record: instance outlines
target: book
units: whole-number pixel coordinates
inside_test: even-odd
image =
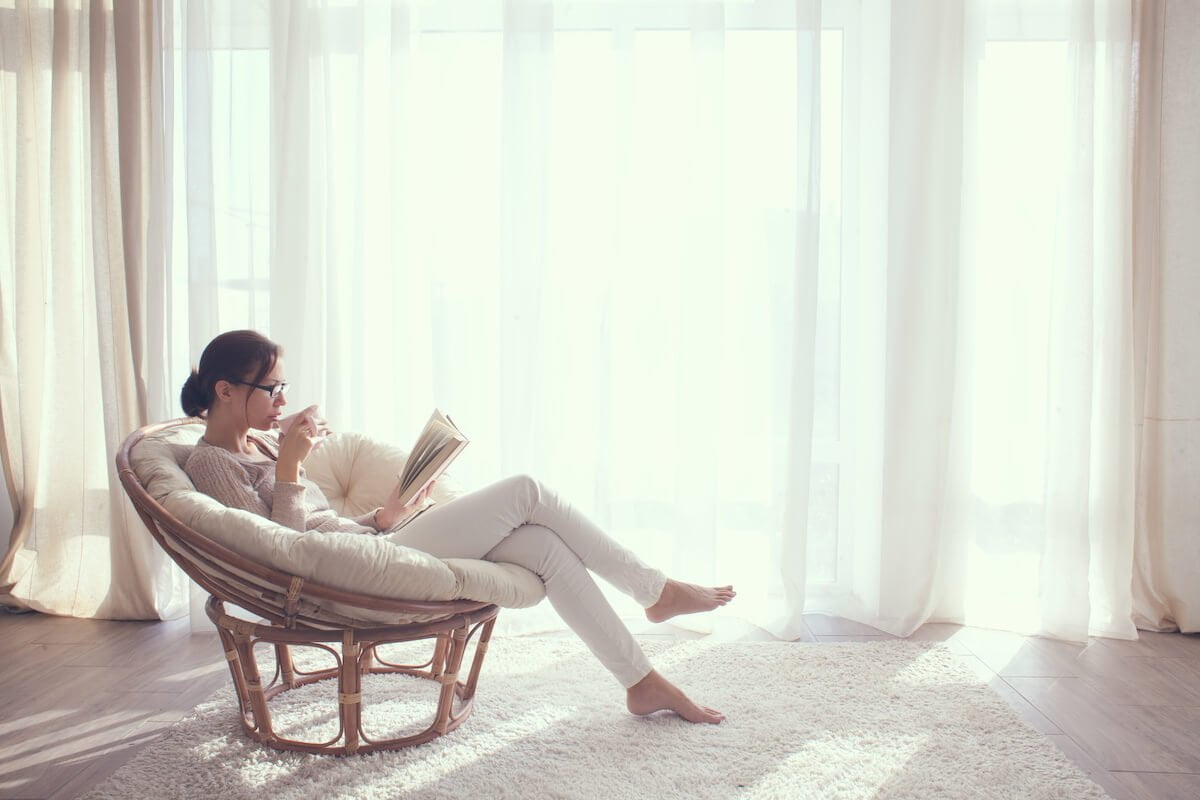
[[[429,483],[437,478],[469,442],[449,417],[438,409],[434,409],[433,413],[417,438],[402,469],[398,474],[399,482],[397,490],[399,502],[406,506]]]

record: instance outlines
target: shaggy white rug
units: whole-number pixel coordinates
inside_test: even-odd
[[[728,714],[722,726],[690,725],[667,713],[639,719],[623,710],[623,691],[576,639],[512,638],[495,639],[485,661],[474,714],[457,730],[428,744],[396,752],[339,758],[278,752],[251,742],[241,731],[231,688],[223,688],[85,797],[90,798],[271,798],[605,798],[914,798],[1106,798],[1105,793],[1040,734],[1029,727],[943,644],[901,641],[820,644],[686,641],[646,642],[643,646],[659,670],[703,702]],[[435,682],[401,676],[373,676],[364,682],[367,735],[410,730],[431,717]],[[288,692],[273,701],[277,722],[290,724],[289,733],[337,732],[332,715],[334,685],[328,683]]]

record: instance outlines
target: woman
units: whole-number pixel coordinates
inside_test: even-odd
[[[281,420],[287,385],[278,346],[255,331],[230,331],[215,338],[206,348],[180,393],[184,413],[205,418],[206,430],[183,467],[199,490],[228,505],[254,512],[293,529],[387,534],[394,543],[419,549],[439,558],[470,558],[519,564],[540,576],[553,607],[626,689],[628,710],[639,716],[666,709],[691,722],[719,724],[725,717],[719,712],[694,702],[653,668],[592,579],[590,569],[639,602],[649,620],[660,623],[677,615],[711,610],[726,604],[736,595],[731,586],[703,587],[673,580],[639,560],[546,486],[526,475],[513,476],[437,506],[425,507],[432,483],[407,506],[398,504],[395,492],[373,512],[351,519],[337,516],[317,486],[305,478],[301,464],[328,430],[313,406]],[[282,430],[278,452],[264,452],[248,440],[251,430]]]

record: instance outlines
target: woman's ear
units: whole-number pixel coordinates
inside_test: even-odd
[[[218,380],[214,385],[214,391],[215,397],[219,400],[228,400],[233,397],[234,385],[228,381],[224,380]]]

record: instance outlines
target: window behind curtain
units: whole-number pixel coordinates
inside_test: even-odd
[[[723,274],[694,274],[671,254],[692,223],[675,210],[687,207],[689,153],[678,147],[699,112],[673,89],[691,70],[691,4],[582,4],[559,11],[554,38],[551,199],[546,228],[548,291],[622,294],[605,331],[616,338],[637,334],[636,321],[664,313],[658,299],[686,280],[719,281],[721,295],[732,305],[762,304],[764,313],[749,318],[758,329],[730,328],[726,356],[743,364],[744,374],[725,383],[725,401],[744,417],[718,448],[729,463],[722,476],[744,500],[717,510],[739,554],[769,565],[778,549],[778,522],[761,491],[781,465],[760,455],[778,449],[779,420],[789,414],[755,388],[774,384],[773,396],[784,395],[790,379],[761,344],[787,349],[791,344],[789,255],[796,194],[796,40],[790,3],[760,2],[727,6],[722,85],[713,88],[724,106],[726,269]],[[175,125],[176,182],[174,312],[178,342],[185,343],[188,308],[206,277],[214,280],[218,328],[255,327],[270,332],[271,270],[269,244],[271,62],[267,21],[241,17],[236,25],[210,19],[212,39],[191,50],[184,46],[189,20],[181,13],[176,19],[175,95],[182,99],[187,69],[212,69],[212,129],[230,134],[213,138],[211,152],[197,152],[185,136],[188,108],[177,103]],[[412,148],[402,173],[414,258],[440,265],[434,301],[447,308],[472,307],[501,291],[495,263],[502,234],[494,189],[503,172],[497,147],[503,121],[500,100],[504,34],[493,7],[473,17],[460,7],[439,23],[437,5],[425,10],[405,87]],[[834,584],[839,577],[839,506],[850,497],[840,467],[842,324],[842,197],[846,93],[843,63],[853,56],[853,3],[825,3],[821,44],[821,183],[816,410],[809,540],[810,580]],[[335,129],[339,107],[383,88],[378,73],[359,59],[361,21],[350,4],[327,4],[322,14],[329,43],[344,42],[345,57],[336,54],[323,65],[347,89],[327,97]],[[618,185],[603,158],[616,131],[607,107],[614,92],[634,91],[639,120],[628,141],[637,185]],[[201,170],[212,159],[213,250],[188,235],[188,164]],[[614,263],[592,233],[629,203],[638,206],[637,224],[623,232],[649,257],[643,263]],[[673,408],[644,405],[646,395],[624,392],[622,418],[652,442]],[[627,480],[655,482],[655,469],[638,452],[618,450],[613,456],[635,473]],[[361,148],[385,147],[368,139],[349,138],[330,155],[351,165]],[[628,384],[655,385],[670,379],[670,365],[624,376]],[[383,229],[391,222],[366,196],[352,210]],[[376,270],[371,252],[343,253],[348,269]],[[566,340],[554,351],[565,366],[588,342]],[[397,177],[388,171],[365,176],[369,190]],[[449,325],[434,337],[471,339],[461,326]]]
[[[690,266],[670,259],[614,264],[592,231],[624,206],[634,204],[652,224],[623,231],[651,256],[688,234],[688,221],[673,212],[689,192],[687,154],[676,147],[697,111],[671,93],[675,82],[687,79],[691,55],[690,4],[597,4],[559,9],[554,37],[551,198],[546,220],[547,292],[611,294],[635,282],[642,288],[612,313],[624,322],[663,313],[655,298],[674,291]],[[1049,290],[1037,254],[1051,258],[1054,194],[1037,188],[1050,178],[1066,122],[1057,114],[1065,84],[1039,77],[1061,74],[1068,44],[1052,12],[993,27],[978,70],[977,143],[979,209],[973,283],[979,299],[975,359],[992,366],[976,372],[975,396],[1009,406],[978,414],[973,481],[980,496],[1003,503],[1036,494],[1043,481],[1026,454],[1037,451],[1045,421],[1037,387],[1023,386],[1044,356],[1038,336]],[[788,2],[727,4],[721,95],[725,127],[726,272],[692,279],[720,282],[722,297],[734,304],[763,303],[764,313],[725,343],[745,374],[723,387],[727,403],[745,410],[720,450],[732,463],[722,477],[744,486],[719,514],[742,556],[769,563],[778,549],[778,521],[755,485],[768,485],[781,464],[754,454],[772,451],[787,409],[772,405],[752,388],[788,381],[759,343],[788,348],[792,324],[772,305],[786,302],[787,222],[795,212],[796,34],[789,29]],[[367,173],[367,189],[403,180],[413,257],[440,267],[432,301],[444,309],[472,307],[501,292],[496,262],[503,234],[495,187],[504,172],[495,143],[501,136],[502,21],[493,7],[428,8],[405,86],[412,153],[402,172]],[[214,129],[231,133],[213,140],[211,152],[188,151],[186,108],[176,103],[174,309],[177,349],[173,374],[182,374],[189,304],[211,270],[219,328],[254,327],[269,331],[272,268],[269,249],[271,64],[267,23],[216,31],[199,55],[181,46],[188,20],[176,17],[175,95],[182,98],[185,58],[210,58],[214,94],[210,111]],[[863,145],[873,133],[860,128],[863,53],[859,4],[849,0],[822,6],[820,240],[813,459],[807,543],[809,587],[836,592],[850,566],[855,496],[847,431],[861,387],[850,383],[854,316],[845,312],[844,288],[882,279],[883,264],[860,261],[859,181]],[[328,60],[329,74],[347,88],[326,98],[334,122],[343,105],[379,90],[380,75],[357,57],[361,25],[350,3],[325,4],[326,36],[347,53]],[[605,103],[622,90],[636,92],[640,123],[629,142],[639,184],[617,186],[602,156],[615,134]],[[200,165],[213,163],[213,248],[188,228],[188,164]],[[642,397],[629,393],[622,417],[652,442],[672,407],[644,407]],[[351,224],[355,214],[382,230],[391,222],[368,195],[332,224]],[[352,166],[362,149],[388,146],[372,139],[369,127],[365,139],[349,139],[330,155]],[[348,270],[376,270],[381,262],[369,242],[362,251],[337,254]],[[431,334],[453,348],[469,347],[470,329],[449,325]],[[550,352],[566,366],[589,342],[564,339]],[[611,337],[631,336],[637,326],[596,319],[588,323]],[[667,379],[657,368],[624,377],[650,386]],[[615,454],[636,472],[638,453]],[[1006,323],[1017,313],[1030,325],[1014,330]],[[398,291],[395,276],[381,276],[379,283]],[[651,468],[629,480],[657,480]]]

